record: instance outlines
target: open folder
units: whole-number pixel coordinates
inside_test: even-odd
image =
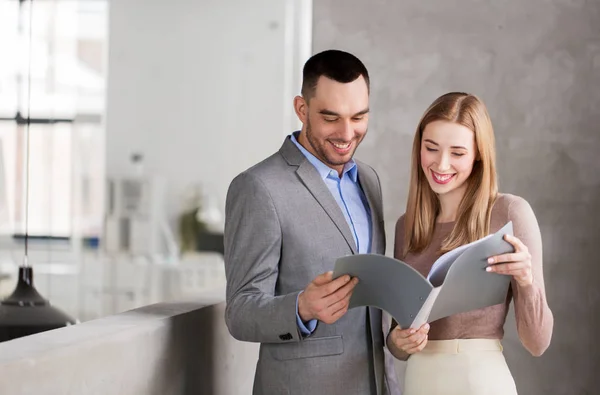
[[[487,259],[492,256],[507,253],[514,252],[514,247],[503,239],[505,234],[513,234],[512,222],[508,222],[504,227],[497,232],[471,243],[461,246],[442,255],[436,260],[426,278],[404,262],[386,256],[375,254],[358,254],[340,258],[336,261],[333,278],[346,274],[358,278],[359,282],[355,288],[349,302],[349,308],[364,306],[377,307],[387,312],[397,321],[401,328],[417,328],[424,324],[452,315],[503,303],[506,299],[511,276],[487,272]]]

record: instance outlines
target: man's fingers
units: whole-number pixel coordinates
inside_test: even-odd
[[[336,319],[337,319],[343,315],[347,310],[349,299],[350,298],[345,298],[337,302],[332,305],[326,310],[327,314]]]
[[[324,302],[324,306],[328,307],[344,299],[349,299],[351,295],[354,288],[359,281],[355,278],[331,294],[325,297],[323,301]]]
[[[339,309],[332,313],[332,317],[334,323],[336,321],[340,318],[348,311],[348,304],[346,304],[340,309]]]
[[[320,274],[311,282],[315,285],[320,286],[332,282],[333,272],[331,271]]]
[[[326,315],[335,315],[335,313],[345,308],[348,304],[348,300],[344,298],[331,305],[326,309],[325,308]]]
[[[349,301],[353,290],[358,281],[357,279],[354,279],[332,294],[328,296],[321,301],[321,306],[326,306],[320,312],[321,321],[328,323],[334,322],[347,312]]]
[[[348,308],[348,302],[349,298],[345,298],[333,304],[327,308],[321,311],[318,317],[319,320],[327,324],[332,324],[345,314]]]
[[[333,294],[341,288],[347,284],[351,283],[352,278],[348,275],[344,275],[335,279],[330,282],[319,287],[319,289],[323,298]]]

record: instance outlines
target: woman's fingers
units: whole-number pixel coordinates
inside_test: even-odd
[[[411,354],[422,351],[422,349],[426,346],[428,338],[428,335],[424,335],[420,341],[412,347],[405,350],[406,353]]]
[[[425,324],[417,329],[412,328],[404,329],[398,328],[400,327],[395,328],[394,341],[395,345],[399,348],[408,353],[413,353],[421,350],[428,336],[428,332],[430,327],[429,324]]]

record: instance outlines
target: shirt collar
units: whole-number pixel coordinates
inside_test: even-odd
[[[297,137],[301,132],[297,131],[291,134],[291,140],[318,171],[322,179],[331,178],[338,178],[338,174],[336,170],[332,169],[311,153],[298,142]],[[344,165],[344,168],[342,174],[342,178],[346,173],[351,178],[353,182],[357,182],[358,172],[358,168],[355,161],[352,159]]]

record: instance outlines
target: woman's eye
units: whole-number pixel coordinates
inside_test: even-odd
[[[438,150],[433,148],[427,147],[426,147],[426,150],[430,152],[435,152]]]
[[[453,155],[457,157],[461,157],[465,155],[464,153],[453,153]]]

